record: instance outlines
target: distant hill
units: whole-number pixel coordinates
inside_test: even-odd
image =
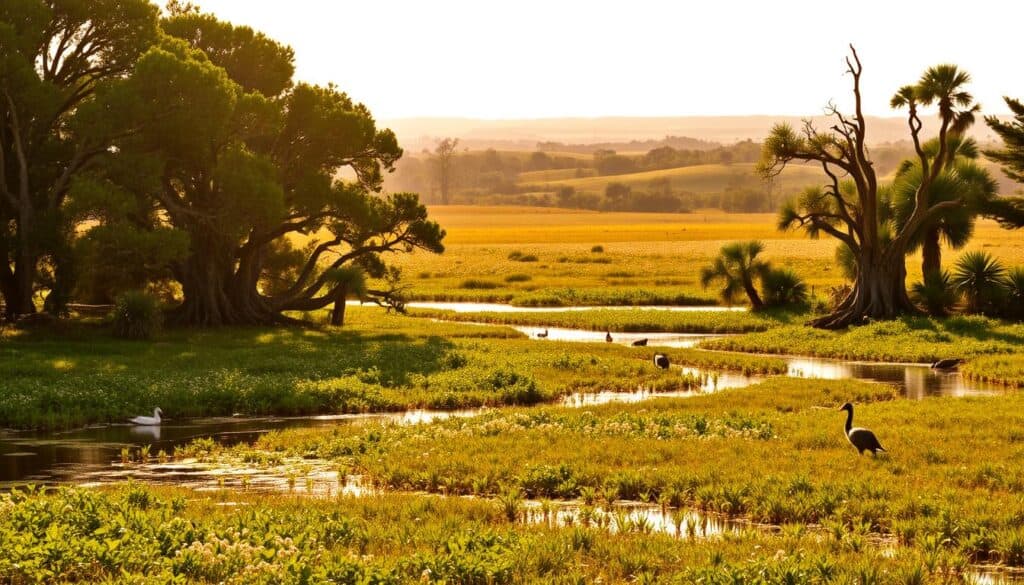
[[[539,143],[556,142],[574,146],[652,141],[661,141],[669,137],[685,137],[695,141],[729,144],[748,139],[760,141],[775,123],[785,122],[798,127],[802,122],[801,117],[789,116],[761,115],[757,116],[559,118],[523,120],[489,120],[462,118],[411,118],[382,120],[381,124],[394,130],[403,146],[413,152],[432,147],[438,138],[448,136],[460,138],[460,147],[476,150],[490,148],[509,150],[536,150]],[[906,119],[898,117],[868,117],[869,142],[875,144],[908,140]],[[996,138],[980,120],[971,133],[979,140],[985,142]],[[936,125],[934,118],[925,118],[925,137]],[[824,117],[810,117],[821,127],[826,127]]]

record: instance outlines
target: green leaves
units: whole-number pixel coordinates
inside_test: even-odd
[[[187,13],[173,15],[160,23],[166,33],[187,42],[191,47],[204,53],[212,62],[226,71],[231,78],[247,92],[256,92],[267,97],[277,96],[291,86],[294,69],[294,51],[247,26],[238,26],[219,20],[211,14]]]

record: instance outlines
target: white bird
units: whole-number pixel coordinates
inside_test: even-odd
[[[158,407],[154,409],[154,414],[152,417],[144,416],[138,416],[130,419],[130,422],[137,425],[146,426],[159,426],[161,423],[161,416],[164,412]]]

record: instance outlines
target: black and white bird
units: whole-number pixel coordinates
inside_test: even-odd
[[[853,416],[853,405],[850,403],[845,403],[839,410],[844,410],[848,412],[845,428],[846,435],[850,443],[858,450],[858,454],[862,455],[864,451],[869,451],[875,456],[879,451],[883,452],[887,451],[880,444],[873,432],[867,429],[852,426]]]
[[[161,408],[157,407],[155,409],[152,417],[144,416],[139,416],[129,419],[132,424],[143,426],[159,426],[161,423],[161,416],[163,412]]]
[[[644,347],[648,345],[648,339],[646,338],[641,338],[643,339],[639,339],[632,342],[632,346],[637,347]]]
[[[609,331],[606,331],[605,341],[609,343],[613,342],[613,338]]]
[[[944,359],[934,362],[931,366],[932,369],[941,370],[953,370],[957,369],[962,360],[958,358],[947,358],[949,359]]]
[[[670,365],[669,359],[666,354],[656,353],[653,357],[653,363],[659,368],[664,369],[668,369]]]
[[[537,333],[537,337],[542,339],[547,338],[549,334],[548,329],[546,329],[542,332]]]

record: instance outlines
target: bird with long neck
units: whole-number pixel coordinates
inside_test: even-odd
[[[853,405],[850,403],[845,403],[839,410],[847,412],[847,419],[845,425],[845,433],[850,443],[858,450],[858,454],[863,454],[864,451],[869,451],[875,456],[879,451],[883,452],[887,451],[880,444],[873,432],[865,428],[853,427]]]

